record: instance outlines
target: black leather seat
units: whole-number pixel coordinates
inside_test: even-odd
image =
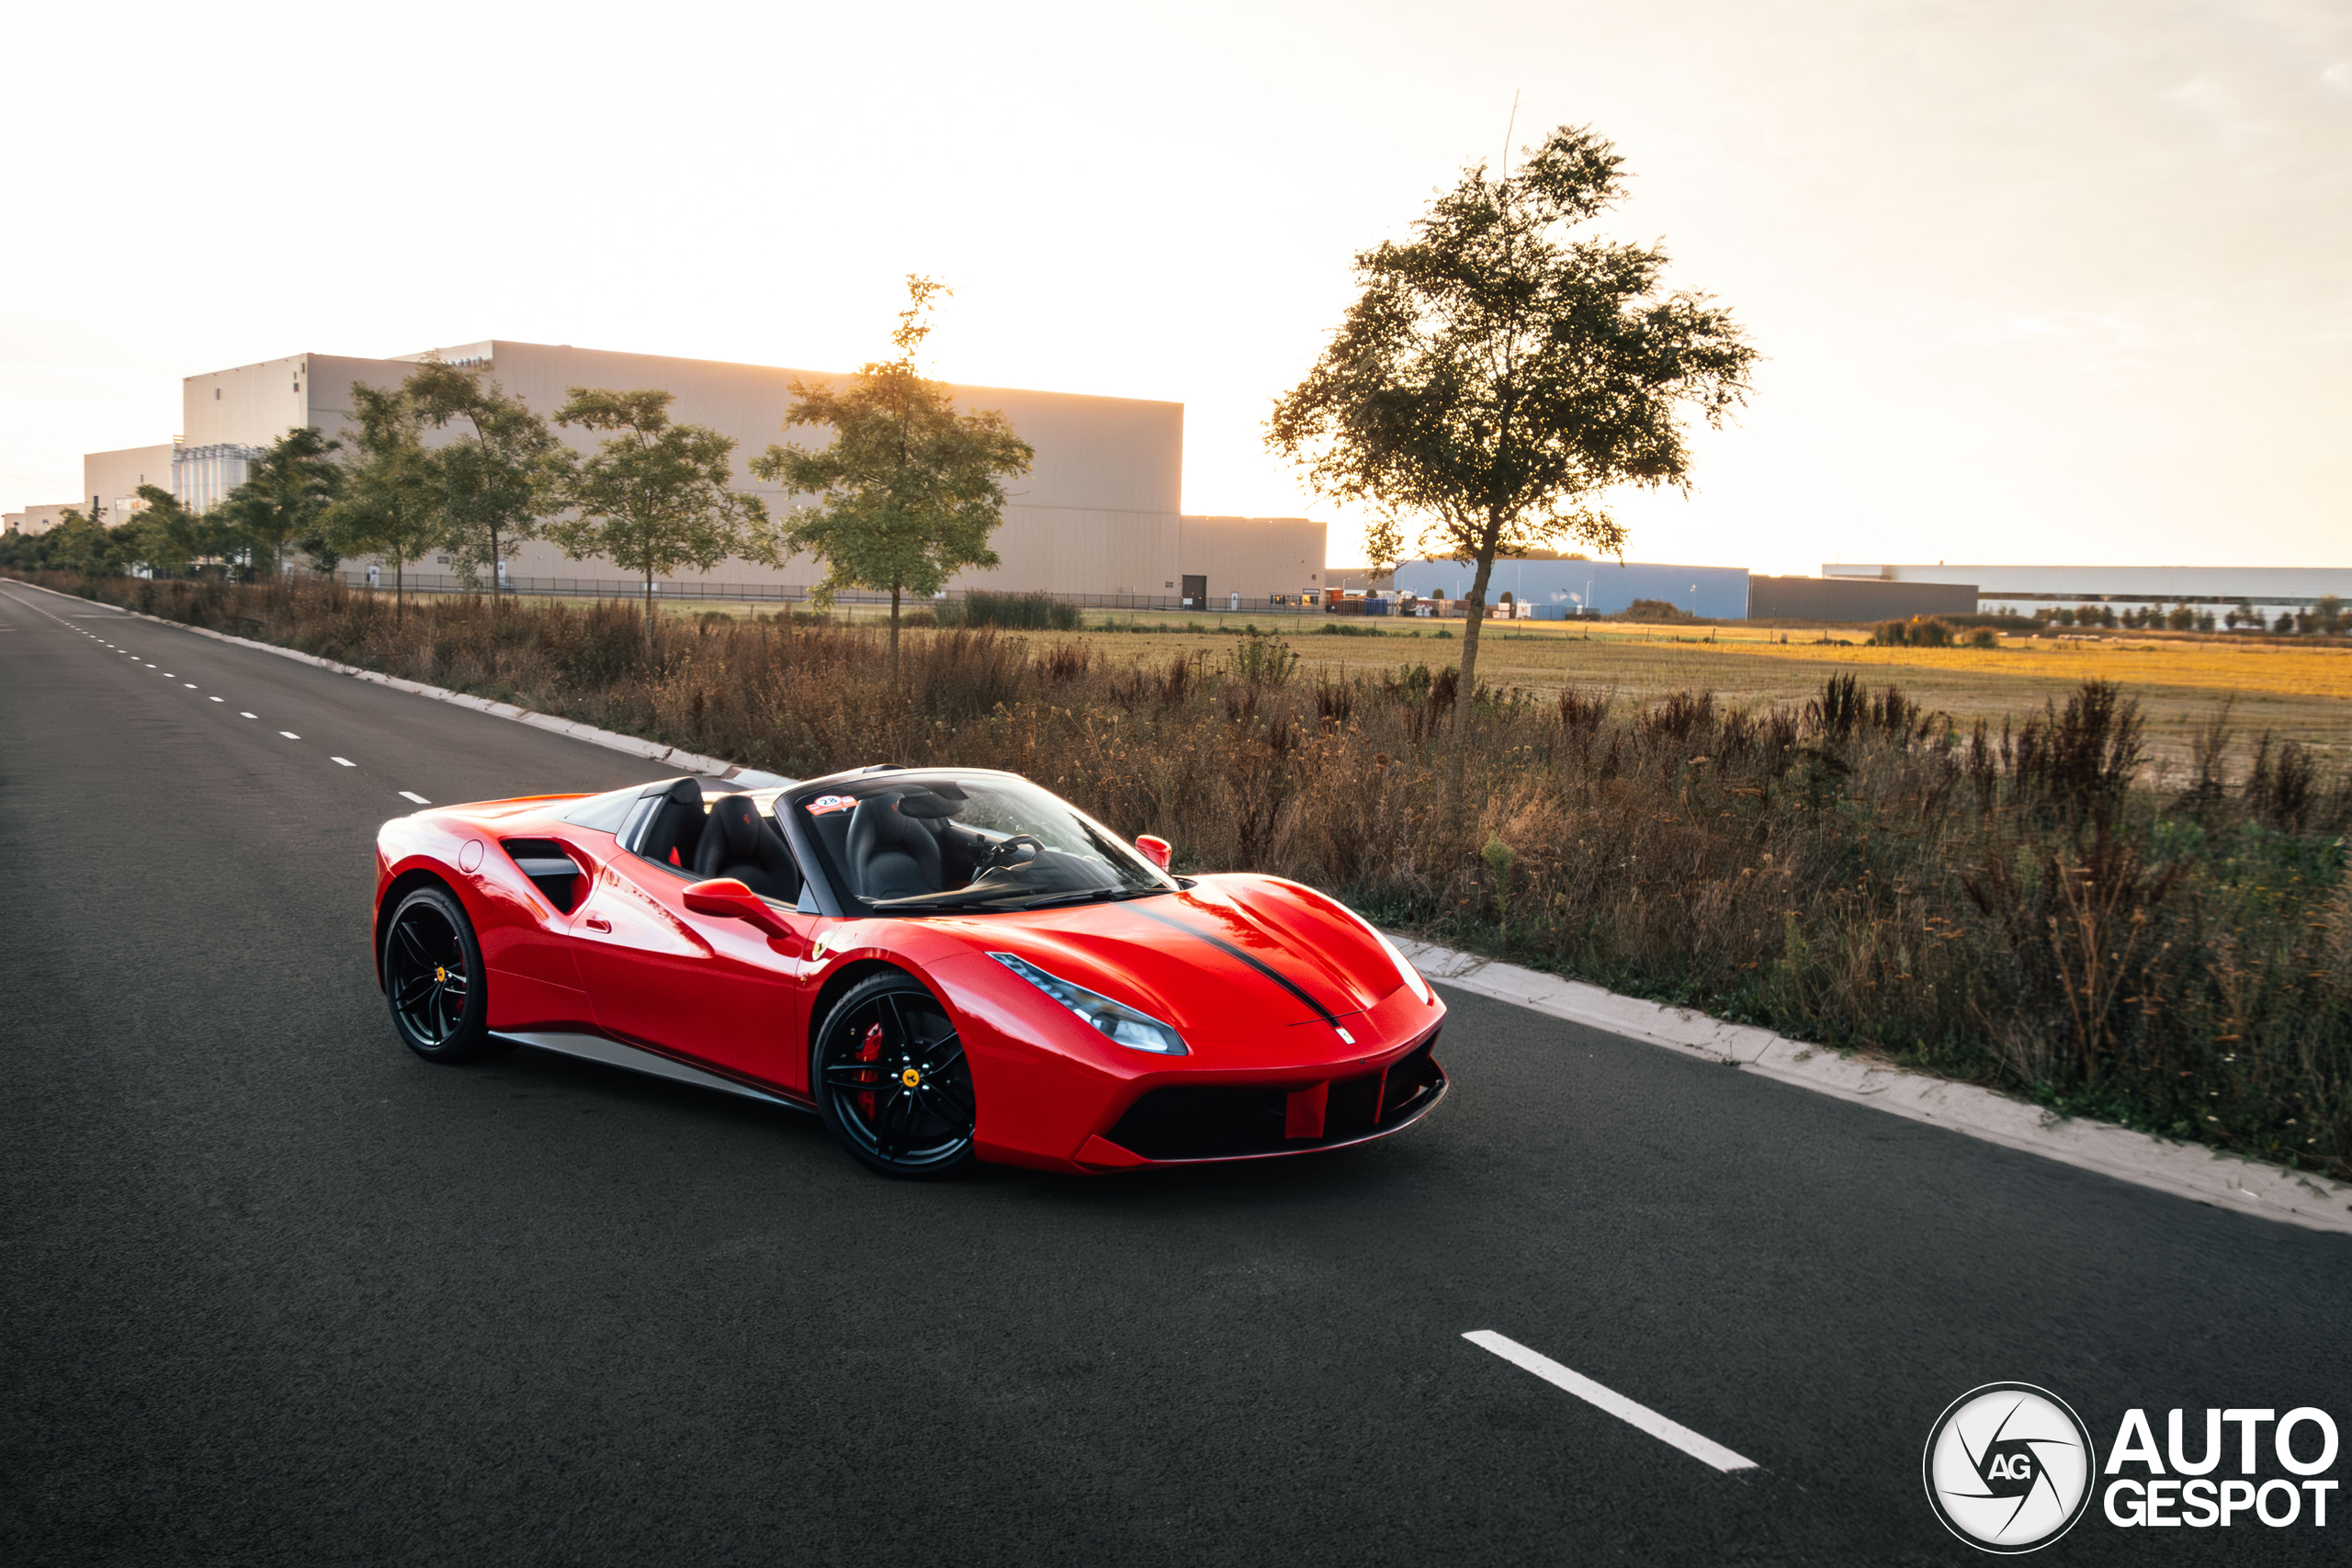
[[[691,872],[697,847],[706,829],[702,793],[696,781],[683,778],[669,786],[638,839],[636,852],[647,859]]]
[[[865,796],[853,812],[847,836],[848,859],[857,895],[871,901],[943,891],[940,843],[922,820],[900,814],[898,793]]]
[[[694,853],[691,869],[701,878],[734,878],[763,897],[788,903],[798,898],[800,875],[778,831],[764,818],[748,795],[728,795],[715,799]]]

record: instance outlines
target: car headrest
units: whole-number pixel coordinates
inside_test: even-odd
[[[739,795],[718,796],[712,806],[712,817],[720,826],[725,835],[729,862],[744,862],[753,858],[759,843],[760,829],[757,807],[749,795]]]

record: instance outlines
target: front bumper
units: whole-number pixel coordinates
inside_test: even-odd
[[[1449,1084],[1433,1056],[1434,1032],[1385,1068],[1295,1086],[1215,1083],[1168,1085],[1148,1089],[1136,1099],[1108,1133],[1091,1135],[1078,1152],[1078,1163],[1093,1170],[1274,1157],[1354,1145],[1399,1132],[1434,1109]]]

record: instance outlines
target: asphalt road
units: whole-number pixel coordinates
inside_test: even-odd
[[[1928,1514],[1918,1475],[1928,1425],[1963,1390],[2015,1378],[2059,1392],[2108,1447],[2124,1407],[2218,1406],[2322,1406],[2352,1427],[2352,1242],[2197,1205],[1456,992],[1442,1052],[1455,1090],[1420,1127],[1365,1149],[1237,1168],[1089,1180],[990,1170],[946,1186],[867,1177],[808,1117],[527,1051],[479,1068],[430,1066],[397,1044],[372,982],[366,938],[371,830],[411,804],[621,784],[652,773],[627,756],[11,585],[0,591],[0,953],[14,954],[0,1023],[0,1560],[14,1563],[1947,1563],[1982,1561]],[[2340,1492],[2328,1527],[2122,1532],[2094,1514],[2038,1562],[2340,1562],[2352,1505]],[[1758,1462],[1724,1474],[1464,1341],[1496,1329]]]

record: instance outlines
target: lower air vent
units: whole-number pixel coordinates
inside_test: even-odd
[[[1291,1136],[1293,1094],[1314,1089],[1312,1085],[1268,1088],[1171,1087],[1147,1091],[1128,1110],[1106,1137],[1122,1147],[1152,1160],[1211,1159],[1299,1150],[1358,1139],[1412,1119],[1429,1107],[1443,1090],[1445,1077],[1431,1056],[1435,1035],[1385,1071],[1329,1081],[1324,1092],[1320,1135]]]

